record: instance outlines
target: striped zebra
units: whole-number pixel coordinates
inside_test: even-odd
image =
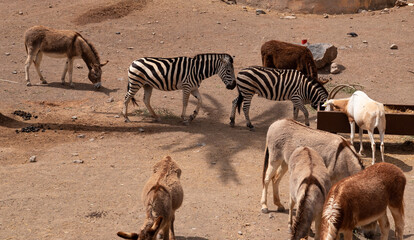
[[[324,86],[318,82],[309,79],[299,71],[291,69],[278,69],[256,66],[243,69],[239,72],[236,80],[239,94],[233,101],[232,110],[230,118],[230,125],[233,127],[235,123],[235,118],[236,106],[240,112],[241,103],[243,102],[243,110],[245,115],[247,126],[252,130],[254,129],[249,117],[249,110],[251,101],[254,95],[256,94],[267,99],[276,101],[291,100],[294,106],[294,119],[297,119],[299,109],[305,114],[305,124],[309,127],[308,112],[304,105],[310,103],[312,107],[316,109],[318,106],[323,109],[322,104],[328,99],[328,93]]]
[[[127,92],[124,103],[123,114],[125,118],[125,122],[129,122],[126,110],[131,99],[133,104],[137,105],[134,96],[141,87],[145,88],[143,100],[147,108],[153,117],[158,121],[160,120],[150,105],[150,99],[153,88],[164,91],[183,90],[183,105],[181,117],[185,124],[187,124],[196,118],[202,103],[202,99],[198,89],[203,80],[217,74],[225,84],[227,89],[234,89],[236,85],[233,63],[233,58],[228,54],[220,54],[211,53],[207,54],[198,54],[193,58],[187,57],[163,58],[145,57],[132,62],[129,68],[128,75],[129,80]],[[186,110],[190,94],[192,94],[198,101],[195,111],[188,119],[185,118]]]

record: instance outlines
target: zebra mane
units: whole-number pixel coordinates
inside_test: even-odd
[[[230,59],[231,63],[233,63],[233,59],[232,56],[226,53],[201,53],[203,54],[198,54],[193,57],[195,59],[203,58],[204,57],[209,55],[212,56],[228,56]]]

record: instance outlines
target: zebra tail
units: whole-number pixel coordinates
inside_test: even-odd
[[[241,105],[242,103],[244,98],[240,92],[240,89],[239,91],[239,95],[237,99],[237,104],[238,112],[240,115]]]
[[[269,159],[269,153],[267,143],[266,146],[265,155],[264,164],[262,178],[262,183],[264,187],[264,181],[266,176],[266,172],[268,167]]]
[[[131,97],[131,100],[134,106],[138,106],[138,104],[135,98],[133,97]]]

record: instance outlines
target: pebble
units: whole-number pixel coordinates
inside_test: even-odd
[[[77,116],[72,116],[72,119],[76,120],[77,118]]]
[[[95,138],[92,138],[88,140],[91,142],[95,141]]]
[[[73,160],[73,163],[81,164],[85,162],[82,160]]]
[[[19,15],[23,15],[23,12],[21,11],[18,12]]]
[[[117,32],[114,34],[120,35],[121,33],[122,32]]]
[[[265,14],[267,13],[263,10],[261,9],[260,9],[256,9],[256,15]]]
[[[160,44],[164,44],[164,41],[160,41]]]
[[[332,74],[336,74],[340,73],[340,69],[337,63],[332,63],[330,67],[330,73]]]
[[[323,14],[324,19],[325,18],[329,18],[329,15],[325,13],[326,14]]]
[[[76,67],[78,69],[84,69],[82,68],[84,67],[79,64],[77,64]]]
[[[220,24],[222,23],[218,21],[215,23]]]
[[[31,156],[29,160],[31,162],[37,162],[36,157],[37,156]]]
[[[17,71],[15,69],[13,72],[12,70],[12,74],[17,74]]]
[[[274,219],[274,216],[271,212],[269,215],[269,219]]]
[[[72,153],[72,156],[78,156],[80,154],[76,153]]]
[[[167,95],[164,95],[163,98],[167,98]]]
[[[109,103],[114,102],[114,98],[112,97],[111,97],[105,102]]]
[[[238,231],[239,236],[240,235],[242,235],[244,234],[240,231]]]
[[[144,132],[144,129],[143,128],[139,128],[138,131],[140,132]]]
[[[10,53],[8,52],[5,53],[6,56],[10,56]]]
[[[116,118],[120,118],[120,116],[118,115],[113,116]]]
[[[369,43],[365,40],[361,41],[366,44]]]
[[[286,16],[282,17],[279,18],[283,19],[295,19],[298,17],[294,16]]]
[[[79,138],[85,138],[85,135],[84,134],[80,134],[76,136]]]
[[[398,46],[396,44],[392,44],[390,47],[390,49],[394,49],[392,50],[398,49]]]
[[[206,143],[196,143],[198,144],[196,145],[201,147],[206,146]]]
[[[130,50],[134,49],[134,47],[127,47],[127,49],[131,49]]]

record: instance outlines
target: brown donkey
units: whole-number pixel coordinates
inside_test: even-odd
[[[175,211],[180,207],[183,201],[183,190],[180,182],[181,170],[176,163],[168,156],[154,165],[153,170],[154,172],[144,187],[142,194],[142,199],[146,209],[146,219],[139,234],[133,233],[118,232],[117,235],[123,238],[129,239],[154,240],[157,238],[158,233],[162,232],[164,240],[170,239],[171,240],[175,239],[174,230]]]
[[[28,55],[25,64],[25,74],[27,86],[31,86],[29,75],[29,69],[32,62],[34,63],[37,72],[43,84],[48,84],[40,72],[40,64],[44,53],[45,54],[50,57],[61,58],[67,58],[61,80],[63,85],[65,82],[65,77],[67,72],[69,72],[69,83],[72,88],[73,86],[72,80],[73,64],[74,58],[82,58],[86,64],[89,70],[88,78],[93,83],[95,88],[99,88],[101,85],[102,66],[106,65],[108,61],[102,65],[100,62],[99,56],[93,45],[85,39],[82,35],[77,32],[69,30],[58,30],[42,26],[35,26],[30,28],[25,32],[24,37],[26,51]]]
[[[290,182],[290,199],[289,222],[289,229],[292,233],[291,240],[299,240],[308,236],[313,220],[315,220],[315,226],[316,232],[315,239],[319,239],[319,231],[322,213],[323,205],[325,197],[331,186],[329,175],[322,158],[316,151],[311,148],[305,147],[298,147],[292,154],[289,160]],[[295,221],[292,228],[292,214],[295,203],[298,203]]]
[[[402,240],[403,236],[404,222],[404,213],[403,198],[406,181],[404,174],[400,169],[392,164],[386,163],[380,163],[372,165],[359,173],[342,180],[332,187],[327,196],[324,206],[320,232],[321,232],[321,239],[326,240],[339,239],[339,233],[344,233],[344,240],[351,240],[353,235],[352,231],[355,227],[370,223],[374,221],[378,221],[381,232],[381,240],[387,240],[390,228],[386,212],[388,205],[395,223],[395,232],[397,240]]]

